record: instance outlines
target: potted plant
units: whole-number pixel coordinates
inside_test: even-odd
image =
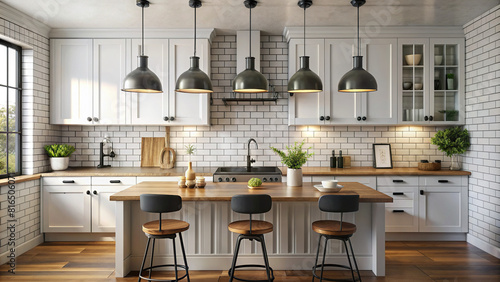
[[[453,127],[447,129],[438,131],[435,136],[431,138],[431,144],[438,146],[438,149],[446,154],[446,156],[451,157],[451,161],[450,170],[460,170],[461,166],[458,159],[459,155],[465,153],[470,146],[469,135],[468,131],[459,127]]]
[[[50,159],[51,168],[55,171],[64,170],[68,168],[70,155],[76,150],[73,146],[65,144],[54,144],[52,145],[46,145],[44,148],[48,155]]]
[[[186,180],[186,184],[189,188],[193,188],[194,187],[196,183],[195,180],[196,176],[194,171],[192,168],[191,156],[193,155],[196,149],[193,144],[187,144],[189,145],[185,145],[187,156],[188,154],[188,160],[189,160],[188,164],[188,168],[185,173]]]
[[[314,153],[307,153],[307,151],[301,151],[305,141],[304,139],[298,146],[296,141],[294,146],[286,146],[287,153],[273,147],[269,147],[281,158],[281,163],[287,166],[287,186],[302,186],[302,177],[303,173],[301,168]]]
[[[447,90],[453,90],[454,88],[454,74],[452,73],[448,73],[447,75],[446,73],[447,83]]]

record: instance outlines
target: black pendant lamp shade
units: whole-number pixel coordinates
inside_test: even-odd
[[[179,76],[176,82],[176,91],[186,93],[213,93],[213,88],[212,83],[208,75],[199,68],[199,60],[200,58],[196,56],[196,9],[202,6],[201,0],[189,0],[189,6],[194,8],[194,55],[190,57],[190,68]]]
[[[122,90],[128,92],[151,93],[163,93],[161,82],[157,75],[148,68],[148,56],[144,56],[144,8],[149,7],[149,1],[145,0],[136,0],[136,5],[142,8],[142,45],[141,50],[142,54],[138,57],[139,63],[139,67],[130,73],[125,77]]]
[[[357,29],[358,51],[358,56],[353,56],[353,69],[344,75],[339,82],[338,87],[338,92],[370,92],[377,91],[378,86],[376,81],[374,77],[370,73],[363,69],[362,64],[362,56],[360,56],[359,20],[359,8],[367,1],[363,0],[352,0],[351,3],[353,6],[357,8]]]
[[[298,6],[304,9],[304,56],[300,56],[300,68],[290,79],[288,83],[288,92],[295,93],[300,93],[321,92],[323,89],[321,78],[309,68],[309,56],[307,56],[305,51],[306,47],[305,40],[306,37],[305,32],[306,23],[305,22],[306,9],[312,5],[312,0],[302,0],[298,2]]]
[[[255,69],[255,58],[251,56],[251,9],[257,7],[257,1],[253,0],[245,0],[244,3],[245,7],[249,8],[250,12],[250,34],[249,32],[250,40],[250,56],[245,58],[246,62],[246,69],[237,75],[233,82],[233,91],[241,93],[259,93],[268,92],[269,85],[267,80],[260,72]]]

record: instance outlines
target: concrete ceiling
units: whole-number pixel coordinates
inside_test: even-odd
[[[49,1],[31,0],[0,0],[8,5],[46,24],[52,28],[82,28],[86,29],[141,28],[141,10],[135,4],[136,0],[53,0]],[[449,26],[461,26],[490,9],[500,4],[500,0],[370,0],[360,9],[361,25],[416,26],[428,25]],[[243,6],[243,0],[202,0],[203,6],[197,10],[199,28],[216,28],[219,33],[235,33],[235,31],[248,29],[249,10]],[[268,34],[281,34],[285,26],[303,26],[303,10],[297,6],[297,0],[260,0],[258,6],[252,10],[252,27]],[[147,29],[164,28],[193,28],[193,9],[188,6],[188,0],[150,0],[151,6],[145,10],[145,24]],[[307,26],[352,26],[356,24],[356,10],[350,5],[349,0],[314,0],[312,7],[307,10]]]

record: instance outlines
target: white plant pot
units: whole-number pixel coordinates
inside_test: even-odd
[[[302,186],[303,175],[302,170],[303,169],[293,169],[287,168],[287,186]]]
[[[52,157],[51,159],[50,157],[50,162],[52,170],[56,171],[65,170],[68,168],[69,164],[69,157]]]

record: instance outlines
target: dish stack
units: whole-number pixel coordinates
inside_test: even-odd
[[[331,193],[338,192],[343,188],[343,186],[338,184],[338,180],[324,180],[326,181],[322,181],[322,185],[314,185],[315,188],[321,192],[327,192]]]

